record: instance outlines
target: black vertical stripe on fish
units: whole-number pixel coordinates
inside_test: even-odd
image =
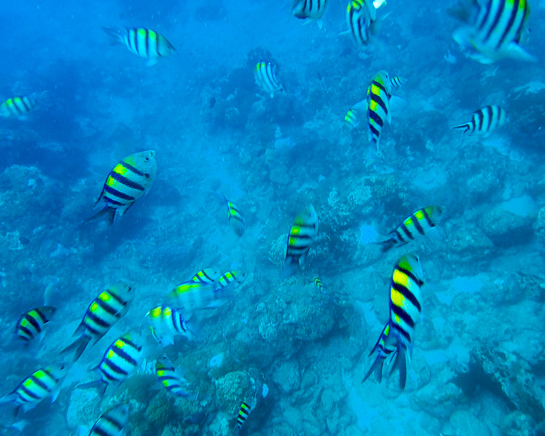
[[[121,161],[120,164],[125,168],[130,171],[139,176],[145,176],[145,173],[141,171],[137,168],[124,161]]]
[[[408,300],[417,308],[418,312],[421,312],[421,307],[420,303],[411,291],[405,286],[394,281],[391,286]],[[401,268],[398,268],[398,271],[405,274],[412,280],[420,286],[424,283],[421,280],[417,278],[410,272]]]
[[[21,338],[22,339],[26,341],[30,341],[34,336],[34,332],[30,331],[27,327],[19,326],[18,330],[19,330],[19,335]],[[23,336],[20,334],[21,332],[25,334],[27,336]]]
[[[405,338],[408,343],[412,342],[412,339],[409,333],[402,328],[399,324],[392,323],[392,329],[396,330],[398,332]]]
[[[369,118],[373,120],[378,125],[381,127],[383,127],[384,123],[382,118],[375,112],[371,110],[369,110]],[[381,135],[380,134],[380,133],[377,129],[377,136]]]
[[[116,364],[110,359],[105,359],[104,361],[104,365],[113,372],[114,375],[127,376],[128,376],[129,373],[122,368],[120,367]],[[116,380],[111,374],[105,371],[105,368],[103,368],[103,373],[109,378],[113,380]]]
[[[409,239],[414,240],[414,237],[410,231],[404,223],[400,226],[400,227]]]
[[[412,216],[412,220],[415,227],[420,234],[424,235],[424,230],[417,217],[416,217],[414,213]]]
[[[402,232],[401,234],[397,228],[394,230],[394,234],[395,233],[397,237],[400,242],[405,242],[404,237],[403,239]]]
[[[29,111],[33,108],[30,106],[28,106],[26,100],[29,100],[25,97],[21,97],[20,99],[23,105],[26,110],[27,113]],[[30,104],[30,101],[29,102]]]
[[[503,44],[504,43],[508,33],[509,33],[513,26],[519,11],[519,0],[515,0],[513,4],[512,3],[512,8],[508,23],[505,27],[501,37],[496,46],[496,49],[499,49]]]
[[[106,421],[113,426],[119,431],[123,430],[123,425],[117,420],[114,418],[110,416],[103,416],[102,419]],[[95,429],[96,433],[100,436],[111,436],[106,433],[106,432],[99,428],[100,429]]]
[[[380,136],[380,132],[374,125],[370,124],[369,123],[369,127],[374,137],[378,138]]]
[[[125,194],[107,185],[103,189],[108,193],[124,200],[132,201],[136,201],[135,197]]]
[[[112,304],[101,299],[102,298],[97,298],[95,301],[97,304],[99,306],[105,311],[111,315],[115,316],[120,312],[114,308]],[[112,293],[108,293],[109,297],[115,300],[114,302],[123,307],[125,307],[126,303],[121,300],[116,295]]]
[[[494,19],[489,29],[487,34],[484,39],[484,42],[487,42],[491,36],[493,32],[497,27],[500,20],[503,14],[504,9],[506,2],[506,0],[499,2],[500,4],[498,9],[495,14]]]
[[[388,109],[385,102],[383,100],[381,96],[381,95],[373,93],[371,95],[371,100],[376,102],[383,110],[386,114],[388,113]],[[385,92],[388,99],[388,94],[385,90],[382,92]]]
[[[24,385],[20,387],[20,390],[29,397],[36,400],[40,400],[41,398],[40,396],[36,394],[31,390],[25,386]],[[25,397],[20,397],[25,401],[23,402],[27,402],[30,400],[23,398]]]
[[[34,383],[42,389],[47,392],[49,392],[50,388],[48,387],[46,383],[38,378],[33,374],[30,378]],[[45,374],[54,382],[56,381],[50,374],[44,371]]]
[[[414,328],[416,324],[414,320],[408,315],[406,311],[399,307],[393,304],[391,304],[391,311],[408,325],[409,327]]]
[[[114,171],[113,170],[110,174],[110,178],[111,177],[118,182],[124,185],[137,190],[145,191],[145,188],[139,184],[118,173]]]
[[[435,223],[431,220],[431,218],[427,212],[425,207],[424,209],[423,207],[422,211],[425,218],[427,222],[430,227],[435,227]]]
[[[117,201],[106,195],[103,196],[103,197],[107,202],[110,205],[119,206],[123,206],[126,204]]]
[[[41,328],[40,325],[34,317],[27,313],[24,318],[25,319],[33,326],[38,333],[41,332]],[[38,312],[37,309],[36,312]],[[46,322],[46,320],[43,321]]]
[[[150,47],[149,43],[151,31],[147,29],[145,29],[145,43],[146,57],[150,57]]]
[[[86,318],[90,321],[92,321],[92,322],[100,327],[105,328],[109,328],[110,326],[110,324],[99,317],[93,313],[88,313]]]
[[[92,335],[97,336],[101,334],[101,332],[97,330],[94,326],[92,326],[88,323],[89,317],[85,317],[82,323],[85,327]]]

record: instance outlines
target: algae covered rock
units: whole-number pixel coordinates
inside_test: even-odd
[[[507,247],[525,242],[532,236],[533,217],[516,214],[499,206],[493,208],[484,214],[481,224],[486,234],[496,246],[503,247]]]

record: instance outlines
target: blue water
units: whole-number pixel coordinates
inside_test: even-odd
[[[35,109],[21,118],[0,118],[0,292],[2,296],[0,358],[1,396],[9,394],[34,371],[58,363],[93,298],[113,284],[129,283],[137,293],[126,315],[76,362],[70,361],[56,401],[47,397],[29,412],[17,411],[9,396],[0,405],[0,434],[46,436],[89,434],[93,423],[114,404],[130,404],[129,435],[232,435],[242,401],[253,410],[240,430],[240,435],[545,435],[543,310],[544,196],[543,189],[545,1],[531,1],[530,37],[521,45],[539,59],[535,64],[506,59],[486,66],[464,56],[451,34],[461,24],[447,13],[448,3],[390,1],[378,10],[376,34],[368,47],[360,50],[346,31],[346,1],[330,0],[322,20],[305,24],[291,14],[292,1],[202,0],[193,1],[31,2],[25,0],[1,5],[0,103],[11,97],[47,92]],[[415,328],[406,386],[402,392],[387,360],[382,384],[373,377],[360,383],[375,357],[367,357],[388,318],[389,282],[396,261],[407,252],[418,253],[423,267],[422,316]],[[178,304],[168,293],[203,268],[243,272],[244,278],[185,315],[192,334],[176,337],[173,345],[162,348],[148,333],[147,311],[160,304]],[[92,208],[111,169],[126,156],[152,148],[157,154],[157,175],[149,192],[109,227],[105,219],[83,222],[99,210]],[[392,124],[383,126],[378,152],[369,146],[365,116],[352,131],[342,125],[347,110],[366,98],[368,85],[379,69],[407,79],[391,100]],[[94,369],[111,343],[130,331],[144,348],[145,358],[126,380],[100,397],[95,389],[75,388],[101,377]],[[120,44],[112,46],[101,27],[147,27],[166,37],[177,51],[152,66]],[[435,232],[382,254],[378,242],[418,208],[440,204],[447,209]],[[282,271],[286,238],[296,216],[311,203],[318,214],[319,229],[300,270]],[[44,305],[44,290],[54,282],[49,303],[58,309],[41,338],[24,347],[13,332],[22,313]],[[501,105],[509,121],[487,138],[464,136],[449,127],[469,121],[474,111],[488,104]],[[161,386],[155,376],[155,361],[166,352],[194,395],[178,399]],[[253,70],[258,60],[275,64],[284,89],[272,98],[255,84]],[[237,236],[224,203],[209,191],[221,192],[238,207],[247,222],[243,236]],[[319,277],[325,287],[317,289],[312,278]]]

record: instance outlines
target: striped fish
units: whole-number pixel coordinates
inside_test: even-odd
[[[304,19],[319,20],[323,15],[326,9],[328,0],[295,0],[292,8],[292,12],[294,16],[300,19]]]
[[[326,288],[325,287],[322,282],[320,278],[314,276],[313,281],[316,286],[322,293],[327,294]]]
[[[150,66],[155,64],[159,58],[165,57],[174,53],[175,49],[171,43],[162,35],[152,30],[144,28],[111,28],[103,27],[102,29],[110,36],[112,44],[124,44],[130,52],[148,60],[146,65]]]
[[[105,203],[104,208],[95,215],[86,221],[95,219],[103,215],[106,215],[110,224],[113,224],[116,213],[121,217],[133,205],[136,200],[149,191],[154,181],[157,169],[157,164],[154,150],[143,151],[126,157],[121,161],[112,169],[107,177],[100,195],[95,204],[95,208],[98,203]]]
[[[390,335],[390,325],[388,322],[383,329],[375,345],[369,354],[369,357],[376,352],[377,356],[374,362],[366,374],[362,381],[362,383],[366,381],[371,374],[375,373],[378,383],[380,383],[382,379],[382,373],[384,361],[390,356],[396,355],[391,353],[396,353],[396,348],[391,345],[392,339]]]
[[[346,12],[346,16],[349,32],[350,32],[355,43],[359,47],[364,47],[368,45],[375,32],[376,13],[376,9],[372,1],[368,0],[351,0],[348,4]]]
[[[457,10],[453,10],[452,14],[465,21],[468,25],[456,30],[453,35],[454,40],[463,48],[469,50],[470,57],[484,64],[489,64],[507,58],[530,62],[538,61],[534,56],[526,52],[520,45],[527,38],[529,31],[528,23],[530,14],[530,8],[527,0],[480,0],[471,2],[471,4],[461,4]]]
[[[168,295],[175,301],[175,305],[183,312],[187,320],[190,320],[195,310],[218,307],[222,305],[226,302],[225,295],[221,295],[215,291],[217,284],[212,284],[197,282],[191,280],[191,281],[181,283],[172,290]]]
[[[91,303],[87,309],[82,320],[73,335],[81,335],[76,341],[64,349],[61,353],[75,351],[74,358],[76,361],[81,355],[90,341],[94,339],[94,343],[98,342],[110,329],[114,325],[125,316],[134,297],[134,288],[129,285],[119,284],[110,287],[98,295]]]
[[[246,274],[238,270],[233,270],[227,272],[222,275],[218,281],[218,284],[215,290],[217,292],[225,292],[228,288],[230,289],[234,287],[234,285],[242,283],[242,282]]]
[[[29,113],[36,109],[38,105],[40,98],[44,93],[39,94],[35,93],[28,96],[17,96],[9,98],[3,102],[0,106],[0,116],[7,118],[20,118],[24,117]]]
[[[150,310],[146,315],[150,324],[150,328],[155,339],[164,346],[172,345],[174,342],[174,336],[184,335],[189,339],[191,339],[190,332],[188,329],[187,324],[180,310],[166,305],[160,305]]]
[[[101,415],[92,428],[88,436],[125,436],[129,420],[129,406],[125,404],[117,404]]]
[[[245,423],[247,419],[252,411],[252,407],[246,402],[243,402],[240,407],[239,412],[237,418],[237,422],[234,429],[234,433],[237,434]]]
[[[99,385],[99,394],[103,395],[109,385],[113,383],[120,384],[132,374],[142,362],[145,356],[145,352],[144,347],[132,340],[131,334],[127,333],[116,340],[109,346],[97,368],[102,375],[99,381],[78,386],[78,388],[84,388]]]
[[[16,324],[16,335],[27,344],[34,339],[34,338],[42,333],[44,326],[48,323],[55,313],[57,309],[51,306],[42,306],[25,312],[19,319]]]
[[[217,280],[219,276],[219,272],[212,268],[205,268],[194,275],[191,280],[194,282],[198,282],[207,285],[213,285]]]
[[[374,77],[367,91],[367,109],[368,131],[368,137],[371,144],[376,146],[378,150],[381,133],[385,122],[391,123],[390,101],[391,95],[391,81],[387,72],[381,69]]]
[[[197,398],[189,393],[188,389],[189,383],[180,375],[166,355],[162,355],[160,359],[156,361],[155,370],[160,383],[171,393],[176,396],[188,398],[187,397]]]
[[[406,383],[407,367],[407,353],[411,351],[415,325],[420,321],[422,309],[421,300],[421,293],[420,289],[423,284],[423,272],[419,257],[412,252],[401,257],[394,268],[390,284],[390,295],[389,299],[390,317],[388,322],[390,329],[389,333],[395,341],[395,345],[397,351],[390,375],[395,369],[399,369],[400,379],[400,388],[404,389]]]
[[[284,89],[281,83],[277,77],[277,66],[263,61],[259,61],[256,65],[254,69],[254,76],[256,85],[273,98],[276,92],[283,91]]]
[[[398,88],[400,87],[408,80],[402,77],[395,76],[390,78],[391,86],[394,88]]]
[[[0,403],[9,402],[16,404],[17,409],[22,408],[24,412],[28,411],[45,398],[51,396],[51,402],[55,401],[60,391],[63,379],[67,374],[69,367],[66,363],[52,365],[39,369],[19,383],[13,392],[0,399]]]
[[[471,119],[469,122],[451,127],[451,129],[463,129],[462,135],[469,131],[468,136],[479,135],[485,137],[489,136],[495,129],[504,125],[507,119],[505,112],[502,108],[496,105],[488,105],[474,112]]]
[[[211,191],[216,197],[225,202],[228,212],[228,219],[230,224],[232,225],[235,232],[238,236],[242,236],[246,229],[246,222],[244,217],[236,205],[227,199],[222,193],[218,192]]]
[[[399,246],[406,244],[413,240],[420,235],[426,234],[429,230],[437,225],[445,210],[445,208],[441,206],[429,206],[418,210],[408,217],[393,230],[390,233],[391,237],[387,240],[378,243],[382,246],[382,251],[385,252],[396,245]]]
[[[351,108],[347,113],[344,118],[344,124],[348,129],[352,129],[356,128],[359,124],[357,117],[358,117],[358,112],[355,108]]]
[[[284,272],[291,273],[295,267],[297,270],[300,266],[300,259],[306,256],[313,242],[317,235],[319,226],[317,213],[312,205],[309,205],[296,217],[288,235],[286,247],[286,251],[284,265]]]

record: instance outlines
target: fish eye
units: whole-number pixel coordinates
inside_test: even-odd
[[[147,162],[149,161],[149,157],[145,157],[144,161],[145,159],[145,162]]]

